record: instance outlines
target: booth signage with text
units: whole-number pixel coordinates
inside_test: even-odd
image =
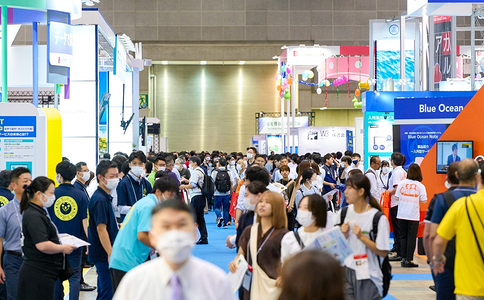
[[[353,144],[353,134],[355,129],[352,127],[307,127],[298,129],[298,139],[299,143],[298,148],[299,153],[303,154],[308,153],[317,152],[323,155],[334,152],[347,150],[349,143]]]
[[[258,122],[259,120],[259,134],[280,134],[281,132],[281,118],[279,117],[259,117]],[[297,127],[295,128],[304,127],[308,127],[309,121],[308,117],[306,116],[302,116],[304,117],[296,117],[295,119],[295,123],[290,127]],[[291,118],[291,123],[292,123],[292,119]]]

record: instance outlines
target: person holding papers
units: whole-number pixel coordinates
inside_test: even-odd
[[[76,188],[71,182],[75,178],[77,173],[76,166],[68,161],[63,161],[56,166],[56,181],[60,184],[55,190],[55,203],[47,209],[51,219],[57,228],[59,233],[66,233],[80,239],[87,237],[87,213],[88,201],[87,194]],[[82,255],[82,247],[75,250],[67,257],[74,273],[69,279],[69,300],[78,300],[80,291],[80,281],[82,269],[81,267]],[[63,286],[59,279],[56,283],[55,294],[55,299],[60,300],[64,299]]]
[[[54,187],[54,182],[50,179],[43,176],[39,176],[26,188],[22,196],[20,207],[20,211],[23,215],[22,224],[22,232],[24,260],[19,272],[18,291],[17,300],[39,300],[54,299],[54,289],[56,281],[62,276],[68,278],[68,262],[65,257],[73,252],[77,247],[66,244],[61,245],[59,239],[56,228],[47,215],[45,208],[52,206],[55,200]]]
[[[286,233],[281,242],[281,262],[283,263],[288,259],[309,245],[320,235],[324,232],[326,228],[330,229],[333,228],[334,224],[327,224],[327,215],[326,202],[323,197],[317,194],[314,194],[303,197],[298,206],[297,220],[302,226],[296,231]]]
[[[244,291],[243,295],[245,300],[251,299],[256,300],[262,299],[267,300],[275,300],[279,296],[280,292],[276,285],[276,279],[280,273],[281,261],[281,241],[284,235],[288,232],[287,227],[287,218],[285,210],[285,203],[281,194],[276,192],[265,191],[256,206],[257,218],[255,223],[245,229],[239,241],[239,248],[238,255],[229,265],[230,272],[235,273],[237,269],[239,256],[243,255],[250,266],[244,278],[243,283]]]
[[[373,227],[373,221],[376,214],[382,210],[378,203],[370,193],[371,188],[369,179],[362,174],[354,174],[346,182],[345,196],[349,205],[339,211],[337,220],[341,221],[341,231],[347,239],[350,246],[354,254],[349,256],[344,260],[346,282],[345,289],[345,293],[348,299],[362,300],[371,299],[382,299],[383,291],[383,276],[380,266],[389,251],[389,224],[387,218],[380,214],[377,227],[378,230],[376,238],[369,232],[374,232]]]

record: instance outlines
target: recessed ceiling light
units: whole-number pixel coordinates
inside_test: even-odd
[[[247,62],[244,61],[239,61],[239,65],[243,65]]]
[[[207,61],[200,61],[201,66],[202,65],[206,65],[207,63]]]
[[[162,65],[168,65],[168,61],[162,61],[162,63],[161,61]]]

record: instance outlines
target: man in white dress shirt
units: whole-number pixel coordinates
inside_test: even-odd
[[[365,172],[365,176],[369,179],[371,186],[370,193],[379,203],[383,185],[378,171],[381,167],[381,160],[379,156],[371,156],[370,161],[370,168]]]
[[[123,278],[114,296],[113,300],[143,300],[147,299],[188,300],[222,300],[235,299],[234,294],[231,290],[231,286],[224,271],[210,263],[190,255],[195,244],[197,233],[191,208],[179,200],[171,199],[163,202],[154,208],[151,219],[152,225],[150,232],[150,241],[152,245],[156,245],[156,249],[160,253],[160,257],[145,263],[129,271]]]

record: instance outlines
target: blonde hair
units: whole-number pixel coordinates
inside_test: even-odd
[[[271,204],[272,212],[272,216],[271,220],[272,222],[272,226],[276,229],[287,228],[287,217],[284,200],[283,196],[279,193],[270,191],[265,191],[262,195],[259,201],[264,200]],[[256,222],[260,223],[262,217],[258,216]]]

